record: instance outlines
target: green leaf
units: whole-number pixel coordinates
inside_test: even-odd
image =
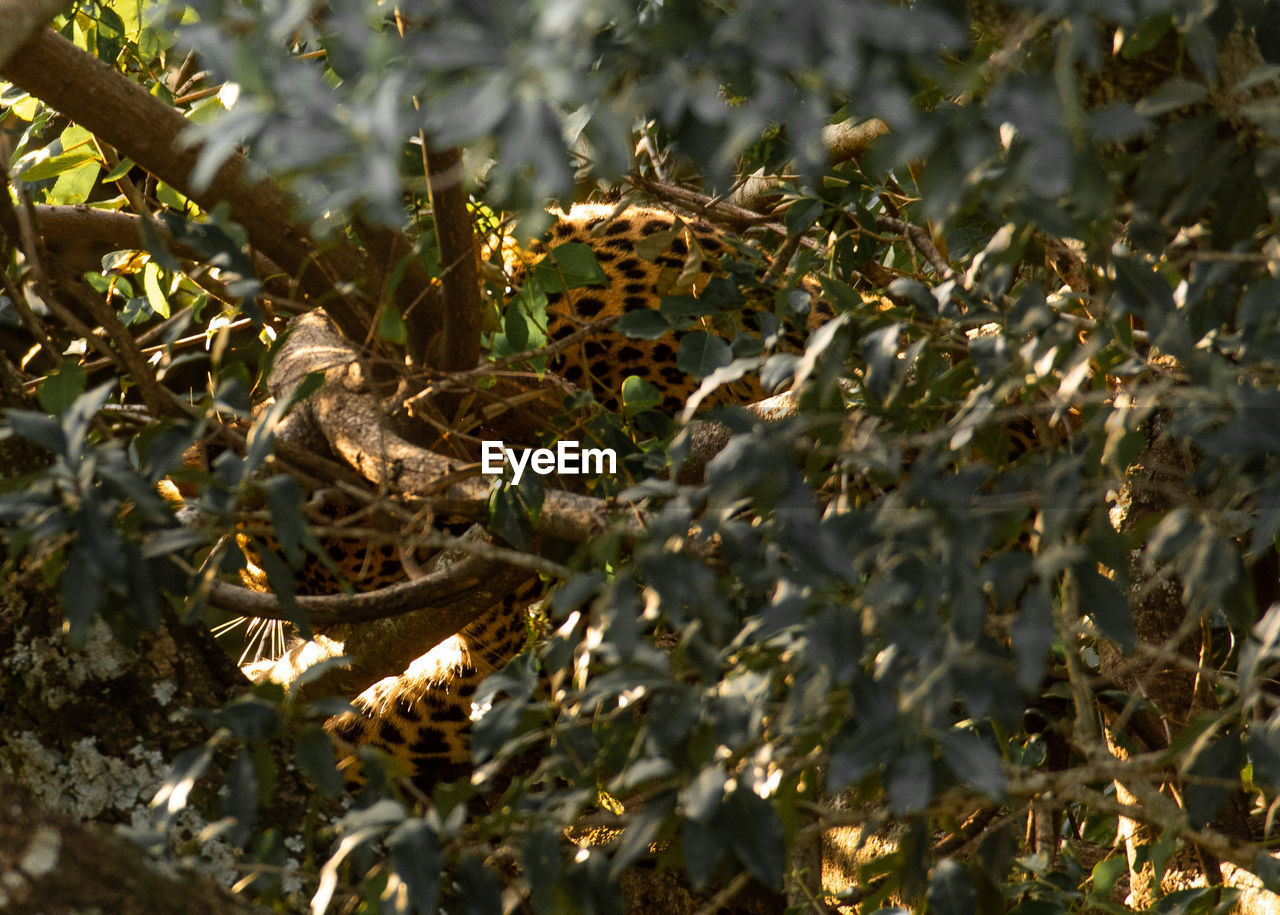
[[[520,300],[518,299],[508,306],[504,314],[500,339],[495,341],[493,352],[497,356],[521,352],[530,348],[531,332],[529,317]]]
[[[1252,871],[1260,880],[1264,888],[1272,893],[1280,893],[1280,864],[1269,849],[1263,848],[1258,853]]]
[[[787,209],[784,220],[788,235],[793,236],[801,235],[808,230],[821,215],[824,208],[824,201],[814,198],[808,198],[796,201]]]
[[[1160,324],[1175,308],[1172,289],[1164,278],[1148,265],[1140,261],[1124,257],[1115,257],[1112,262],[1116,277],[1115,289],[1117,296],[1129,312],[1143,319],[1149,324]]]
[[[867,363],[867,371],[865,382],[867,390],[881,400],[887,399],[896,376],[897,358],[901,326],[895,323],[867,333],[863,338],[860,350]]]
[[[1153,49],[1156,44],[1173,25],[1173,18],[1167,11],[1149,17],[1133,29],[1126,28],[1126,32],[1121,50],[1121,56],[1126,59],[1135,59]]]
[[[1153,92],[1137,102],[1135,112],[1146,117],[1155,117],[1183,107],[1197,103],[1207,97],[1209,91],[1204,85],[1192,81],[1182,76],[1174,76],[1163,84]]]
[[[40,406],[49,413],[58,414],[64,413],[84,391],[87,378],[84,368],[76,362],[69,360],[64,360],[55,373],[48,376],[40,383],[37,396]]]
[[[106,183],[114,182],[125,176],[136,164],[131,158],[123,157],[114,168],[109,171],[107,175],[103,176],[102,181]]]
[[[273,532],[290,564],[295,567],[301,566],[303,559],[302,543],[307,530],[301,509],[303,492],[298,482],[286,474],[278,474],[263,481],[262,486],[272,520]]]
[[[341,792],[343,785],[342,777],[337,768],[332,740],[320,725],[313,723],[308,723],[299,730],[296,742],[295,758],[300,769],[315,782],[320,791],[326,796],[334,796]]]
[[[4,413],[4,422],[14,434],[35,444],[54,454],[62,455],[67,453],[69,445],[65,431],[56,418],[36,411],[9,409]]]
[[[386,307],[381,310],[379,321],[379,334],[383,339],[398,345],[404,345],[407,339],[407,327],[399,311],[393,307]]]
[[[501,892],[501,885],[496,875],[482,864],[474,855],[464,854],[460,860],[457,869],[458,892],[455,901],[450,906],[450,912],[456,912],[460,915],[490,915],[503,911]]]
[[[782,823],[772,804],[745,786],[741,786],[726,799],[721,817],[717,818],[717,827],[727,836],[730,847],[755,878],[767,887],[781,889],[785,858],[785,841]]]
[[[142,219],[139,224],[144,248],[150,256],[151,261],[164,270],[174,274],[182,273],[182,265],[169,249],[150,219]],[[133,252],[128,252],[125,264],[134,257]],[[107,257],[104,257],[104,269],[107,269]]]
[[[579,242],[570,242],[553,247],[545,258],[536,265],[532,274],[541,284],[547,294],[587,286],[609,286],[609,279],[597,261],[594,249],[590,245]]]
[[[16,176],[26,183],[33,183],[55,177],[90,163],[97,163],[97,151],[87,142],[71,150],[44,160],[26,169]]]
[[[1247,739],[1248,757],[1253,769],[1253,779],[1259,785],[1273,790],[1280,786],[1280,721],[1273,719],[1267,722],[1255,722],[1250,725]]]
[[[724,800],[724,791],[727,780],[727,776],[723,768],[716,762],[704,768],[680,793],[680,801],[685,815],[692,820],[702,823],[707,823],[718,813]]]
[[[168,184],[162,181],[157,181],[155,190],[156,198],[162,203],[176,211],[181,212],[187,211],[192,205],[188,198]]]
[[[643,857],[660,837],[662,828],[674,805],[673,793],[665,792],[655,797],[648,798],[638,814],[630,817],[621,839],[610,862],[609,877],[614,880],[620,879],[624,870]]]
[[[216,734],[203,744],[183,751],[175,757],[161,787],[151,801],[151,807],[162,811],[166,820],[178,814],[186,808],[189,795],[195,784],[204,774],[212,762],[214,754],[221,737]]]
[[[1042,587],[1031,588],[1022,602],[1020,610],[1010,626],[1010,634],[1017,667],[1016,676],[1018,686],[1029,692],[1035,690],[1042,680],[1048,657],[1055,635],[1052,601]]]
[[[1079,605],[1081,613],[1089,615],[1094,621],[1103,635],[1115,642],[1127,653],[1136,649],[1136,636],[1133,625],[1133,614],[1127,600],[1115,582],[1103,576],[1092,567],[1085,565],[1077,565],[1074,570],[1076,583],[1079,591]]]
[[[145,265],[143,272],[143,281],[146,297],[154,313],[166,319],[170,317],[170,307],[166,296],[160,286],[160,278],[161,268],[153,259]]]
[[[290,622],[299,628],[301,636],[309,639],[311,631],[309,621],[297,603],[297,587],[294,575],[290,567],[282,561],[278,555],[264,544],[255,539],[252,545],[257,563],[267,575],[268,582]]]
[[[553,888],[561,876],[562,868],[558,835],[544,824],[535,824],[529,831],[521,845],[521,871],[530,888],[535,912],[553,912],[555,900]]]
[[[976,860],[985,873],[993,882],[998,883],[1005,879],[1014,865],[1016,856],[1019,850],[1021,837],[1015,824],[1006,822],[1006,825],[989,832],[980,841]]]
[[[252,693],[248,693],[235,699],[223,706],[220,712],[221,720],[234,735],[247,742],[263,741],[274,733],[279,720],[275,704]]]
[[[438,910],[439,884],[444,862],[443,850],[438,835],[424,819],[415,818],[407,820],[394,829],[387,840],[391,853],[393,871],[403,882],[408,892],[410,911],[428,915],[434,915]]]
[[[885,773],[885,785],[889,809],[895,814],[905,815],[919,812],[927,807],[932,797],[932,765],[931,754],[923,747],[915,747],[900,757]]]
[[[673,242],[682,234],[678,228],[664,231],[656,232],[641,239],[634,245],[635,254],[643,260],[653,263],[660,256],[668,250]]]
[[[258,783],[251,753],[247,747],[242,747],[234,759],[227,774],[221,802],[222,815],[231,819],[234,823],[228,834],[231,843],[242,847],[249,839],[258,814]]]
[[[97,56],[106,63],[115,64],[125,44],[126,31],[124,23],[118,14],[109,6],[103,4],[98,6],[98,20],[95,32],[95,51]]]
[[[691,882],[696,889],[701,889],[707,885],[724,856],[727,844],[723,831],[687,818],[683,823],[681,841],[684,865]]]
[[[190,247],[203,259],[223,272],[233,294],[247,297],[241,307],[254,320],[261,323],[262,315],[251,299],[260,287],[252,261],[246,252],[244,242],[235,236],[236,228],[212,221],[220,216],[217,212],[210,221],[198,222],[186,219],[177,213],[167,211],[159,214],[159,219],[176,242]],[[148,241],[148,251],[158,257],[156,249]]]
[[[63,574],[59,581],[59,592],[62,612],[66,620],[68,642],[75,648],[83,647],[102,605],[105,591],[104,585],[94,565],[85,554],[85,550],[78,544],[70,552],[68,558],[69,571],[75,569],[74,574]],[[97,544],[100,549],[107,548],[107,544]]]
[[[533,530],[530,507],[526,502],[520,491],[521,487],[516,487],[505,482],[499,482],[490,493],[488,504],[488,527],[516,549],[527,549],[532,542]],[[530,479],[536,479],[536,475],[527,472],[521,484]]]
[[[654,385],[637,376],[632,375],[627,377],[624,381],[621,389],[624,413],[629,416],[633,416],[643,411],[652,409],[662,402],[663,396],[660,390]]]
[[[653,340],[672,332],[673,327],[662,314],[655,310],[641,309],[627,313],[612,326],[614,330],[630,338]]]
[[[1188,821],[1193,828],[1200,828],[1209,824],[1236,790],[1240,788],[1240,775],[1244,762],[1243,746],[1238,732],[1229,731],[1199,751],[1184,773],[1188,780],[1183,791]]]
[[[677,367],[682,371],[698,379],[704,378],[716,370],[730,364],[733,360],[731,348],[722,338],[702,331],[694,331],[682,336],[677,357]]]
[[[662,315],[675,326],[681,328],[689,326],[691,322],[702,317],[714,314],[719,310],[710,297],[704,296],[697,297],[689,295],[669,295],[660,299],[659,310]]]
[[[1090,897],[1104,900],[1109,897],[1114,886],[1119,877],[1128,871],[1128,859],[1123,855],[1114,855],[1097,863],[1092,870],[1091,875],[1092,887]]]
[[[936,866],[930,878],[926,897],[928,902],[930,915],[971,915],[976,911],[977,893],[970,875],[964,867],[952,859],[945,859]]]
[[[67,171],[61,174],[46,196],[46,201],[51,204],[62,205],[76,205],[86,202],[95,185],[101,168],[96,161]]]
[[[838,682],[845,683],[852,679],[859,671],[864,652],[864,641],[861,615],[845,606],[828,606],[810,621],[807,633],[810,657],[815,663],[827,665]]]
[[[988,742],[970,731],[951,729],[938,734],[938,743],[942,753],[943,760],[960,781],[998,802],[1003,802],[1006,786],[999,752]]]

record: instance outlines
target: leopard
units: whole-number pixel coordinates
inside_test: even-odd
[[[436,783],[460,776],[472,766],[469,737],[475,698],[483,680],[513,659],[530,641],[529,608],[545,594],[544,583],[532,574],[453,636],[424,650],[408,667],[370,685],[351,700],[350,709],[325,721],[349,789],[363,784],[362,751],[375,750],[418,790],[428,795]],[[550,344],[565,342],[585,326],[613,322],[641,309],[658,309],[665,295],[703,295],[717,277],[727,277],[730,263],[752,255],[742,242],[697,216],[680,216],[659,207],[605,203],[576,205],[564,211],[553,211],[554,221],[545,237],[526,247],[506,246],[501,256],[509,296],[518,295],[528,272],[559,245],[576,242],[590,247],[607,283],[547,293],[545,333]],[[618,411],[623,382],[632,375],[655,386],[662,396],[657,410],[674,416],[702,382],[677,366],[678,341],[673,332],[653,339],[634,339],[614,330],[602,328],[555,352],[546,367],[572,385],[590,391],[602,409]],[[328,545],[331,562],[299,586],[299,593],[333,593],[346,578],[355,590],[379,588],[404,575],[393,549],[346,540]],[[801,349],[806,334],[836,314],[814,283],[800,286],[812,304],[798,323],[772,322],[747,311],[738,329],[704,320],[707,329],[723,336],[740,329],[758,334],[765,323],[776,329],[774,339],[781,348]],[[314,641],[294,646],[277,662],[259,666],[252,678],[289,685],[314,658],[334,655],[316,644],[333,637],[320,630]],[[769,396],[758,380],[746,380],[714,393],[704,403],[751,402]],[[772,302],[761,302],[761,312],[773,308]]]

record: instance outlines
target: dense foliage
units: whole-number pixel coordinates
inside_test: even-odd
[[[406,233],[414,262],[439,275],[442,256],[428,199],[422,146],[459,147],[478,233],[509,211],[537,228],[545,204],[604,196],[691,206],[744,232],[754,246],[703,298],[675,297],[623,329],[639,337],[678,332],[680,366],[716,383],[750,372],[795,388],[794,410],[774,424],[727,407],[711,413],[735,433],[694,484],[670,482],[691,441],[640,384],[623,391],[623,413],[605,414],[579,395],[556,421],[620,450],[624,468],[593,491],[647,507],[647,522],[573,544],[533,538],[544,496],[535,481],[495,492],[488,527],[561,578],[538,614],[531,649],[485,683],[474,733],[475,774],[419,797],[375,776],[336,822],[295,842],[266,812],[285,736],[323,799],[342,793],[316,719],[333,710],[261,688],[205,716],[211,737],[176,760],[155,809],[157,836],[173,826],[192,782],[225,757],[219,840],[236,847],[241,890],[275,907],[495,912],[521,898],[537,912],[618,911],[656,871],[674,873],[708,905],[790,905],[797,911],[899,905],[937,913],[1107,911],[1161,904],[1226,912],[1249,877],[1280,892],[1280,867],[1268,851],[1280,781],[1280,719],[1276,718],[1280,418],[1280,6],[1267,0],[1082,4],[842,0],[236,3],[200,0],[156,10],[98,0],[54,22],[62,33],[189,117],[188,141],[202,143],[191,195],[140,173],[129,158],[14,85],[0,99],[15,210],[70,204],[157,215],[187,253],[175,258],[153,229],[88,264],[72,245],[45,245],[41,269],[21,232],[7,236],[0,307],[9,358],[39,396],[26,410],[10,399],[0,431],[46,449],[0,497],[7,563],[42,562],[76,641],[87,640],[100,616],[121,636],[199,613],[214,572],[234,574],[239,552],[217,534],[272,527],[283,557],[264,561],[272,585],[291,594],[289,570],[315,541],[300,511],[302,487],[273,472],[272,431],[285,407],[252,415],[289,303],[265,294],[242,230],[224,210],[192,203],[236,149],[290,190],[317,237],[369,245],[377,224]],[[58,308],[44,284],[56,265],[85,279],[125,334],[137,337],[168,400],[95,357],[103,315]],[[489,263],[486,342],[500,352],[538,344],[536,308],[509,307]],[[222,445],[213,469],[180,471],[205,522],[184,527],[154,489],[198,438]],[[839,314],[793,356],[769,350],[769,329],[803,322],[813,287]],[[747,307],[765,311],[764,333],[708,337]],[[885,124],[844,154],[831,147],[839,129],[878,118]],[[405,322],[383,315],[369,335],[382,347],[404,344]],[[747,200],[745,177],[758,171],[769,187]]]

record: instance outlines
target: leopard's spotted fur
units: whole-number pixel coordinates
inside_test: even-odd
[[[369,746],[395,758],[420,788],[428,790],[436,780],[464,771],[470,761],[468,739],[472,699],[481,680],[520,652],[526,640],[526,609],[539,593],[539,582],[532,578],[454,636],[431,648],[406,670],[375,683],[353,700],[354,711],[331,718],[326,725],[344,759],[348,782],[360,781],[356,751]],[[631,207],[617,214],[612,206],[583,204],[562,215],[552,228],[547,245],[577,241],[590,245],[610,282],[607,288],[580,288],[548,296],[547,330],[550,340],[562,340],[584,323],[622,315],[637,309],[654,308],[668,292],[697,293],[722,270],[720,260],[733,252],[729,240],[709,224],[693,218],[680,221],[657,209]],[[550,368],[572,383],[591,389],[605,407],[616,410],[621,386],[627,375],[637,375],[661,390],[663,411],[675,414],[699,384],[676,367],[676,339],[634,340],[610,331],[589,337],[553,361]],[[373,555],[357,543],[342,542],[333,558],[360,590],[387,584],[387,574],[400,575],[394,554],[378,547]],[[651,262],[635,251],[640,240],[675,230],[672,242]],[[297,675],[304,650],[294,650],[273,667],[271,679],[286,681]],[[721,397],[747,401],[768,395],[757,383],[745,383]],[[535,244],[522,264],[514,264],[517,285],[520,271],[545,254],[544,246]],[[820,323],[832,313],[816,296],[809,324]],[[793,329],[786,341],[794,347],[804,339]],[[682,273],[685,285],[676,288]]]
[[[549,233],[548,246],[577,242],[589,245],[610,282],[607,288],[580,288],[548,295],[547,331],[551,341],[565,338],[585,323],[620,317],[632,311],[656,308],[663,297],[670,294],[699,294],[713,277],[723,274],[723,260],[736,253],[732,242],[711,224],[696,218],[677,219],[663,210],[632,206],[618,213],[613,205],[577,205],[557,220]],[[617,410],[623,380],[634,374],[662,391],[661,411],[674,416],[701,383],[676,367],[677,341],[672,335],[654,340],[631,339],[612,331],[585,340],[549,366],[574,385],[591,389],[606,409]],[[721,391],[706,402],[749,402],[769,396],[755,380],[744,380]],[[822,324],[834,314],[813,285],[802,288],[811,297],[810,325]],[[675,233],[668,246],[650,262],[637,251],[637,243],[663,233]],[[801,349],[805,335],[793,327],[784,330],[783,339],[789,349]],[[743,330],[759,332],[757,318],[748,311],[743,317]],[[534,259],[543,255],[545,246],[537,245],[532,248]],[[725,328],[708,325],[707,330],[723,334]],[[761,305],[772,310],[772,301]]]

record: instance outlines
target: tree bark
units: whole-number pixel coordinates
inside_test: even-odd
[[[80,824],[44,808],[23,788],[0,775],[0,798],[4,798],[4,816],[0,818],[0,908],[6,912],[48,915],[94,911],[120,913],[184,912],[193,915],[216,915],[265,911],[244,902],[205,876],[163,872],[148,859],[144,851],[122,836],[97,826]]]
[[[442,341],[435,367],[443,371],[467,370],[475,366],[480,356],[481,316],[482,303],[475,241],[471,218],[462,181],[461,154],[456,148],[437,153],[424,147],[424,159],[427,165],[430,198],[440,252],[444,304]]]
[[[34,33],[43,29],[57,14],[71,5],[67,0],[0,0],[0,22],[5,22],[5,30],[0,33],[0,69],[10,60]]]

